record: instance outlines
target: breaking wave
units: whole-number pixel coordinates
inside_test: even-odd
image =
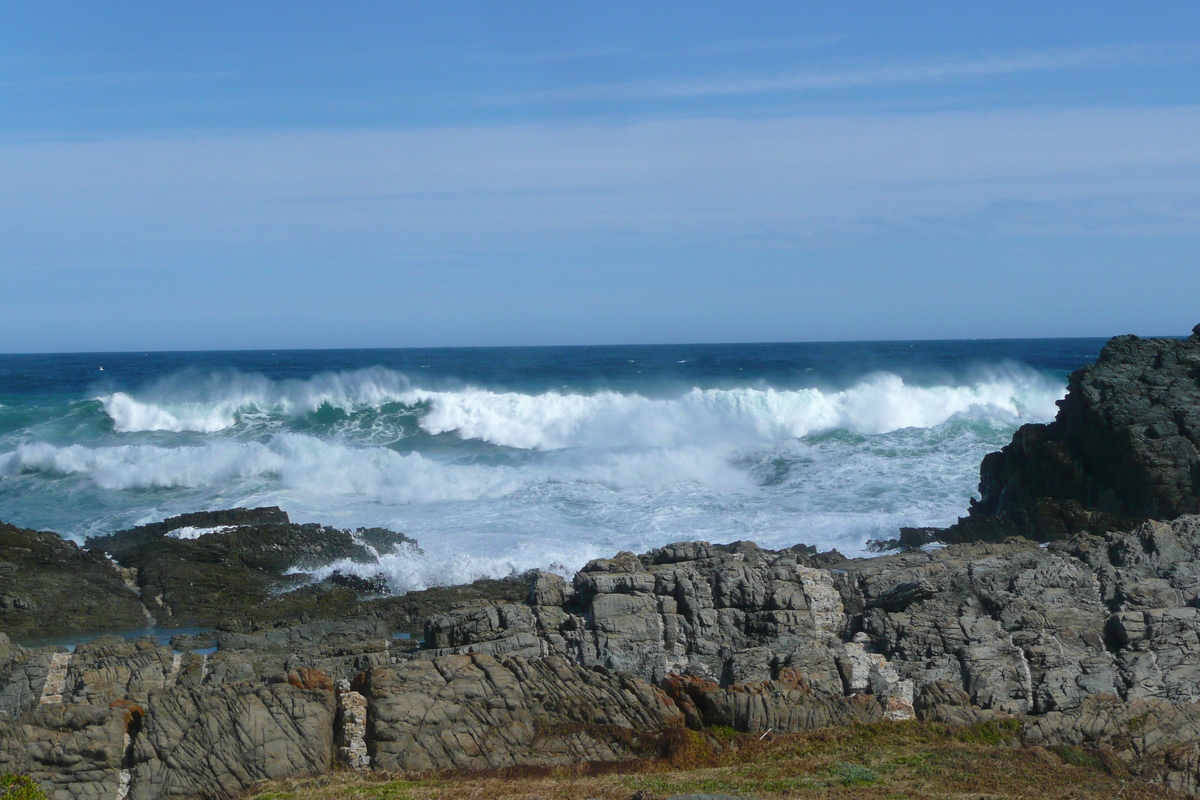
[[[262,375],[228,371],[215,371],[206,375],[184,372],[158,381],[140,397],[119,391],[97,397],[118,432],[159,431],[213,433],[233,427],[246,415],[261,413],[295,416],[315,412],[325,406],[350,412],[398,401],[409,393],[410,383],[404,374],[383,368],[370,368],[338,373],[324,373],[305,380],[274,381]]]
[[[424,394],[431,410],[420,419],[421,427],[431,433],[457,432],[461,437],[526,449],[619,446],[672,446],[700,442],[754,443],[801,437],[818,431],[842,429],[865,434],[879,434],[910,427],[931,428],[957,416],[1011,421],[1052,418],[1061,389],[1033,374],[997,378],[972,385],[923,387],[907,385],[898,375],[877,375],[846,390],[829,392],[813,388],[786,390],[769,388],[693,389],[678,398],[658,399],[608,392],[591,395],[496,393],[482,390]]]
[[[741,387],[728,389],[693,389],[667,398],[605,390],[589,394],[550,392],[531,394],[471,388],[444,391],[413,388],[405,375],[382,369],[320,375],[305,381],[271,381],[261,376],[233,374],[212,375],[198,386],[178,382],[154,387],[138,397],[120,391],[97,398],[119,433],[159,431],[215,433],[264,416],[280,421],[329,409],[344,415],[386,408],[393,417],[416,417],[420,429],[429,434],[446,434],[513,448],[541,450],[575,447],[671,447],[692,444],[752,444],[800,437],[819,431],[842,429],[863,434],[879,434],[910,427],[927,428],[960,417],[1005,424],[1052,419],[1063,388],[1036,372],[1011,365],[963,385],[912,385],[896,374],[878,373],[842,390]]]

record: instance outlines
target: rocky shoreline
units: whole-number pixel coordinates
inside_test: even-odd
[[[1141,779],[1200,794],[1200,367],[1199,325],[1188,340],[1116,337],[1095,365],[1075,372],[1055,423],[1018,430],[1012,444],[982,462],[980,493],[968,516],[947,530],[904,530],[889,555],[854,560],[802,546],[771,552],[746,541],[723,545],[688,542],[591,562],[569,581],[548,572],[389,597],[383,582],[338,574],[314,584],[294,573],[347,560],[369,565],[381,553],[418,544],[382,528],[351,531],[292,523],[280,509],[240,509],[187,515],[74,545],[52,534],[0,525],[0,772],[29,773],[56,799],[155,800],[168,795],[228,799],[262,779],[317,775],[336,769],[393,771],[561,764],[654,756],[675,731],[716,726],[781,733],[873,720],[934,720],[960,726],[1002,719],[1019,742],[1095,748]],[[101,636],[74,647],[25,647],[15,642],[38,636],[141,629],[149,625],[198,630],[170,638]]]

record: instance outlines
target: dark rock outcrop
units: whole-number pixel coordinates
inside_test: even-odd
[[[1200,324],[1188,339],[1144,339],[1133,336],[1115,336],[1103,349],[1096,364],[1075,371],[1054,422],[1021,426],[1008,446],[985,457],[981,466],[980,500],[973,502],[968,516],[937,537],[946,542],[994,540],[1017,534],[1049,542],[1082,530],[1098,533],[1114,529],[1129,529],[1145,519],[1171,519],[1200,512]]]
[[[53,533],[27,530],[0,523],[0,630],[15,638],[62,633],[131,629],[145,626],[147,619],[137,594],[126,586],[119,571],[102,554],[86,551]]]
[[[399,547],[414,547],[416,543],[401,534],[378,528],[350,531],[312,524],[293,524],[279,508],[258,508],[188,514],[141,527],[87,540],[86,548],[94,553],[104,553],[131,572],[147,608],[161,626],[214,625],[252,618],[270,601],[288,616],[297,618],[323,604],[325,590],[339,589],[353,601],[384,589],[379,582],[342,580],[296,596],[283,594],[310,582],[302,573],[343,561],[371,564]]]
[[[316,583],[304,572],[345,562],[371,565],[398,548],[417,548],[405,535],[379,528],[344,530],[312,524],[293,524],[278,507],[194,513],[88,540],[82,548],[52,532],[25,530],[0,522],[0,631],[18,640],[162,627],[215,626],[245,630],[308,619],[370,619],[387,622],[397,630],[413,630],[430,611],[469,601],[523,595],[524,583],[509,581],[481,581],[466,587],[449,587],[401,597],[386,597],[391,591],[381,574],[367,579],[336,569],[327,580]],[[373,605],[360,602],[371,597],[390,602]]]

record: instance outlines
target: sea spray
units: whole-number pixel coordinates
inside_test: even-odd
[[[903,427],[931,427],[959,415],[1010,421],[1051,416],[1063,387],[1030,369],[1009,365],[977,381],[961,385],[912,385],[894,373],[875,373],[844,390],[739,387],[730,389],[693,388],[670,397],[654,397],[636,392],[498,392],[472,387],[449,391],[407,388],[408,378],[383,370],[317,376],[309,381],[269,382],[259,376],[226,375],[216,386],[202,381],[189,395],[172,380],[170,392],[157,385],[135,397],[121,391],[97,397],[116,430],[123,433],[159,431],[213,433],[237,426],[243,415],[274,415],[280,421],[325,410],[345,415],[392,406],[391,414],[420,416],[420,428],[432,434],[449,433],[511,447],[534,449],[576,446],[661,445],[688,443],[768,441],[838,428],[867,433],[883,433]]]

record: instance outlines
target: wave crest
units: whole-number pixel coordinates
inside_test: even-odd
[[[119,432],[159,431],[212,433],[234,427],[244,415],[256,412],[292,416],[315,412],[326,406],[350,412],[382,406],[410,395],[410,382],[404,374],[381,367],[344,372],[319,374],[304,380],[274,381],[262,375],[227,371],[216,371],[203,375],[188,371],[160,380],[137,397],[122,391],[96,397]]]
[[[1023,420],[1050,420],[1062,390],[1032,371],[994,377],[968,386],[909,386],[896,374],[879,374],[843,391],[823,391],[815,388],[787,390],[769,388],[693,389],[677,399],[655,399],[606,391],[592,395],[497,393],[481,390],[423,394],[431,409],[420,420],[421,427],[431,433],[457,432],[460,436],[523,449],[630,446],[668,447],[696,443],[752,444],[798,438],[823,430],[844,429],[863,434],[883,434],[903,428],[930,428],[963,415],[1009,425]]]
[[[429,434],[448,434],[519,449],[542,450],[575,447],[668,447],[721,444],[746,445],[799,437],[836,428],[871,435],[912,427],[929,428],[963,416],[1003,425],[1052,419],[1064,387],[1029,369],[1011,365],[966,384],[912,385],[896,374],[879,373],[843,390],[757,388],[693,389],[674,397],[650,397],[643,394],[602,391],[590,394],[501,392],[475,388],[444,391],[414,388],[403,374],[382,368],[319,375],[304,381],[273,381],[257,375],[216,374],[196,383],[177,377],[154,387],[137,397],[120,391],[98,398],[119,432],[157,431],[213,433],[233,428],[253,414],[278,419],[330,408],[351,414],[396,403],[404,407],[389,414],[419,415],[419,427]]]

